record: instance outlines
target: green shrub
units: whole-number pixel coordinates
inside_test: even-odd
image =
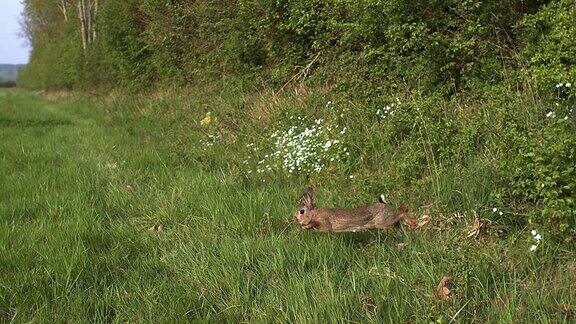
[[[507,205],[527,217],[527,221],[544,225],[567,240],[572,240],[576,234],[576,137],[568,113],[568,109],[557,109],[558,112],[550,111],[541,111],[540,118],[544,120],[539,128],[534,127],[526,132],[515,134],[516,145],[502,161],[501,169],[503,173],[503,180],[494,195],[502,204]]]
[[[560,0],[551,2],[532,15],[527,15],[520,23],[522,34],[522,41],[521,54],[527,65],[527,71],[543,93],[549,93],[558,83],[576,82],[576,58],[574,54],[576,50],[576,23],[576,2],[569,0]]]

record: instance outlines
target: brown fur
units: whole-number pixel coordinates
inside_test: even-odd
[[[325,232],[354,232],[372,229],[384,229],[392,227],[402,219],[407,212],[406,205],[401,205],[399,210],[395,211],[391,210],[385,202],[381,202],[357,208],[316,208],[314,201],[314,192],[310,189],[302,196],[300,208],[296,212],[294,219],[303,229],[313,229]]]

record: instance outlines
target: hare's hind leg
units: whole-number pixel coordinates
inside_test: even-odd
[[[399,224],[400,220],[403,219],[404,215],[403,213],[394,213],[396,214],[388,215],[381,215],[374,220],[374,228],[379,229],[385,229],[393,227],[398,224]]]

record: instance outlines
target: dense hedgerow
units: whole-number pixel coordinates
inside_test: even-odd
[[[98,38],[82,54],[78,18],[70,3],[66,21],[58,12],[56,0],[44,1],[27,0],[28,29],[34,49],[28,71],[23,84],[58,87],[131,86],[145,89],[153,83],[184,83],[231,74],[275,85],[282,85],[293,77],[299,79],[312,76],[317,82],[339,84],[341,88],[363,93],[409,90],[417,85],[429,91],[441,90],[451,92],[467,88],[475,79],[490,84],[507,77],[517,64],[512,60],[518,43],[525,38],[526,58],[532,60],[537,53],[532,47],[556,56],[557,45],[538,46],[560,36],[566,45],[570,42],[568,22],[575,13],[568,1],[553,2],[549,7],[538,1],[410,1],[338,1],[316,0],[309,1],[243,0],[227,2],[217,1],[164,1],[152,0],[100,1],[96,21]],[[544,30],[537,29],[542,20],[551,27]],[[553,13],[560,10],[568,11],[559,16]]]

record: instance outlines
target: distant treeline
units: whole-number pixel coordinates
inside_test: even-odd
[[[16,87],[17,83],[14,81],[0,81],[0,88],[5,88]]]
[[[549,88],[561,80],[576,79],[576,42],[576,3],[572,0],[543,1],[539,0],[484,1],[440,0],[433,1],[373,0],[245,0],[227,1],[207,0],[195,1],[173,0],[25,0],[26,29],[33,47],[30,64],[22,75],[22,82],[30,87],[49,88],[102,87],[148,87],[157,83],[180,84],[232,75],[263,84],[281,86],[287,82],[305,79],[309,82],[335,85],[344,90],[358,93],[385,92],[411,89],[438,90],[450,93],[520,75],[530,77],[540,87]]]
[[[24,65],[12,64],[0,64],[0,87],[12,87],[16,86],[16,82],[18,78],[18,73],[19,69]]]

